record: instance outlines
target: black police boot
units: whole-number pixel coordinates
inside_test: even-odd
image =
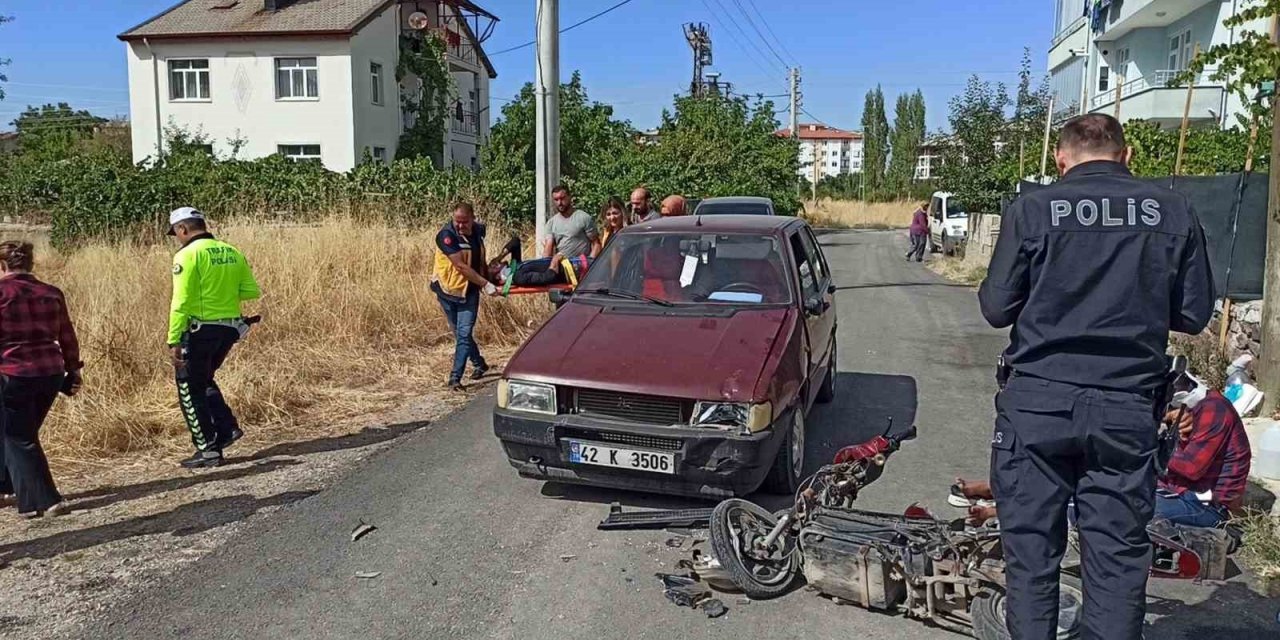
[[[218,443],[220,449],[225,449],[233,444],[244,436],[243,430],[233,427],[227,439]]]
[[[223,457],[221,451],[215,450],[198,451],[191,457],[181,461],[180,465],[185,468],[192,469],[207,468],[220,466],[223,462]]]

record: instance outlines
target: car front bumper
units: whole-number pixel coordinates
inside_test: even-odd
[[[746,495],[757,489],[768,474],[783,438],[777,429],[771,428],[745,436],[711,429],[680,427],[660,427],[572,415],[545,416],[494,409],[493,428],[510,462],[522,477],[543,480],[685,496],[720,498]],[[569,438],[621,447],[675,454],[675,474],[670,474],[569,463]],[[789,424],[789,413],[776,419],[775,424]]]

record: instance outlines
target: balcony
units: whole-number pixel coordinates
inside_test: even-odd
[[[1136,29],[1158,27],[1165,27],[1210,4],[1220,4],[1212,0],[1122,0],[1112,0],[1102,31],[1095,36],[1097,41],[1113,41]]]
[[[1163,70],[1125,82],[1120,88],[1121,99],[1120,112],[1121,120],[1139,119],[1152,120],[1163,125],[1175,125],[1181,122],[1185,106],[1187,89],[1186,85],[1169,86],[1181,72],[1177,70]],[[1216,118],[1210,111],[1220,116],[1225,89],[1223,83],[1209,78],[1216,69],[1207,69],[1196,78],[1189,117],[1196,122]],[[1106,92],[1094,95],[1090,102],[1090,111],[1110,113],[1114,111],[1116,92],[1114,88]]]
[[[478,135],[479,129],[477,114],[468,112],[460,112],[450,118],[451,124],[451,131],[456,134],[461,134],[474,137]]]

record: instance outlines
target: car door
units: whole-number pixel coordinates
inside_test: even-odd
[[[811,382],[806,387],[805,405],[811,404],[819,387],[814,381],[818,381],[830,342],[830,327],[824,327],[824,318],[831,307],[827,292],[822,288],[823,275],[815,265],[810,250],[806,247],[805,228],[799,227],[789,232],[789,242],[798,282],[799,305],[804,323],[807,366],[806,381]]]
[[[944,204],[942,198],[935,196],[931,199],[928,213],[929,217],[930,235],[935,245],[940,245],[944,221]]]
[[[801,239],[812,267],[817,276],[817,290],[822,299],[821,313],[815,320],[815,352],[819,355],[817,377],[814,381],[821,381],[827,367],[835,364],[826,362],[832,351],[837,314],[834,302],[835,289],[833,277],[821,248],[811,228],[805,226],[801,232]],[[814,384],[815,391],[818,385]]]

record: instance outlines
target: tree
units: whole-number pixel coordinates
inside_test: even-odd
[[[1276,43],[1275,36],[1241,29],[1233,43],[1215,45],[1193,60],[1187,75],[1198,74],[1215,65],[1214,79],[1226,81],[1229,88],[1251,105],[1252,115],[1258,123],[1271,131],[1272,172],[1270,172],[1266,252],[1261,333],[1262,352],[1257,369],[1260,386],[1265,395],[1261,415],[1270,415],[1276,408],[1280,393],[1280,210],[1280,172],[1277,168],[1277,154],[1280,150],[1280,128],[1275,127],[1276,114],[1280,109],[1280,102],[1273,94],[1270,106],[1254,100],[1255,91],[1265,82],[1276,82],[1280,87],[1280,43]],[[1264,0],[1223,21],[1225,27],[1239,29],[1256,20],[1271,18],[1273,33],[1280,18],[1280,0]]]
[[[1050,117],[1049,104],[1050,88],[1043,78],[1037,88],[1032,88],[1033,77],[1031,56],[1029,48],[1024,48],[1019,75],[1018,91],[1014,104],[1014,114],[1011,122],[1009,139],[1004,148],[1011,160],[1016,156],[1018,164],[1017,179],[1023,179],[1032,166],[1038,171],[1039,163],[1043,150],[1043,131],[1046,118]],[[1036,162],[1026,162],[1032,158]]]
[[[940,174],[942,188],[958,195],[972,213],[998,212],[1001,194],[1012,187],[998,173],[999,155],[997,149],[1006,130],[1005,110],[1009,103],[1007,91],[1003,83],[991,84],[974,75],[969,78],[964,92],[950,101],[950,123],[952,135],[944,146],[944,161]]]
[[[46,104],[38,108],[29,106],[12,122],[18,133],[24,153],[36,155],[48,159],[61,159],[67,157],[78,142],[92,137],[97,127],[108,120],[84,110],[74,110],[68,103],[60,103],[56,105]]]
[[[629,122],[615,119],[610,105],[590,100],[579,72],[575,71],[569,81],[560,86],[560,164],[562,180],[573,188],[577,202],[587,208],[600,204],[607,196],[622,194],[624,180],[636,170],[629,162],[637,152],[633,129]],[[509,212],[531,215],[536,201],[534,194],[536,102],[533,85],[527,82],[513,100],[503,106],[501,120],[492,126],[489,142],[482,151],[483,170],[487,175],[515,177],[519,186],[500,199]]]
[[[0,25],[12,21],[12,17],[0,15]],[[11,61],[6,58],[0,58],[0,68],[9,65]],[[8,80],[7,75],[0,71],[0,82],[7,82]],[[6,95],[4,88],[0,85],[0,100],[4,99]]]
[[[925,140],[926,134],[926,114],[924,96],[918,89],[914,94],[902,94],[898,96],[895,112],[894,126],[891,139],[892,153],[886,177],[887,186],[893,197],[902,197],[908,195],[914,178],[918,153]]]
[[[884,184],[886,162],[889,149],[889,129],[885,112],[884,97],[881,89],[879,85],[874,89],[867,92],[862,116],[863,142],[863,171],[866,194],[878,194]]]
[[[706,98],[676,97],[674,112],[665,112],[659,130],[660,144],[640,149],[639,171],[633,175],[634,184],[646,184],[656,193],[673,193],[707,197],[741,195],[771,197],[780,213],[791,214],[798,210],[799,202],[794,191],[795,177],[799,169],[798,143],[790,138],[774,135],[780,125],[772,101],[749,102],[746,98],[711,96]]]

